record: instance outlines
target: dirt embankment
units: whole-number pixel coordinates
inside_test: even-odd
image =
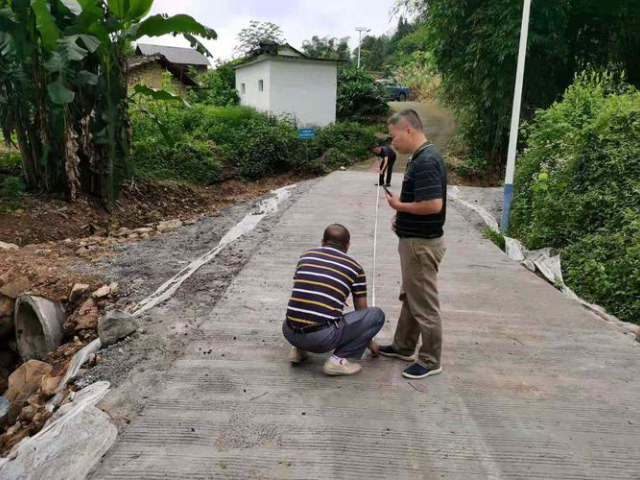
[[[17,210],[0,213],[0,241],[15,244],[19,246],[93,236],[109,236],[123,227],[134,229],[148,226],[171,218],[190,219],[202,214],[211,214],[233,203],[254,198],[280,186],[292,183],[305,177],[300,175],[286,174],[263,179],[249,183],[233,180],[210,186],[196,186],[166,182],[140,184],[127,182],[123,185],[120,197],[113,210],[109,212],[96,200],[84,197],[73,203],[45,196],[25,196]]]

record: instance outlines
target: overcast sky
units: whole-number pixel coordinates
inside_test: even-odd
[[[218,40],[205,43],[214,56],[213,60],[232,58],[239,31],[244,28],[253,20],[273,22],[281,27],[285,38],[292,46],[299,48],[304,40],[309,39],[313,36],[351,37],[350,44],[352,49],[357,46],[358,36],[355,27],[363,26],[371,29],[371,34],[380,35],[394,29],[397,24],[397,18],[391,18],[390,12],[395,0],[156,0],[151,13],[165,13],[170,14],[185,13],[190,15],[200,22],[214,29],[218,34]],[[190,46],[182,37],[165,36],[148,39],[141,39],[141,43],[149,43],[179,46]]]

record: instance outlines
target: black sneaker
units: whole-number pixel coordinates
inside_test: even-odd
[[[379,346],[379,354],[388,357],[398,358],[406,361],[410,362],[415,360],[415,354],[409,355],[403,355],[394,349],[392,345],[388,345],[384,346]]]
[[[385,185],[387,188],[391,187],[391,185],[392,184],[388,183]]]
[[[438,374],[442,372],[442,367],[438,367],[437,369],[429,369],[419,364],[415,363],[405,369],[402,374],[405,378],[416,379],[421,379],[430,376]]]

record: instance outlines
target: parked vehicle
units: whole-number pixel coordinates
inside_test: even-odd
[[[410,88],[402,86],[397,83],[395,79],[391,78],[386,78],[377,81],[383,86],[387,99],[394,101],[399,101],[403,102],[407,100],[410,96]]]

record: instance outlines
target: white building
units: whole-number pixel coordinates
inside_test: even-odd
[[[283,113],[294,115],[299,127],[315,125],[322,126],[335,122],[336,116],[337,82],[337,67],[339,62],[335,60],[318,59],[309,57],[288,45],[262,44],[260,52],[250,57],[244,62],[236,66],[236,85],[242,104],[278,115]]]

